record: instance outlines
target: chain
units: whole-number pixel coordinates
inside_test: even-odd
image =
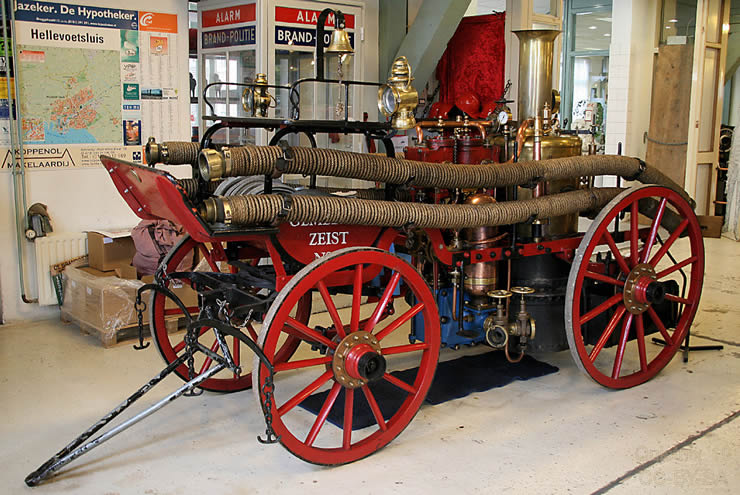
[[[337,73],[338,77],[338,100],[337,104],[335,108],[335,113],[337,118],[341,117],[344,112],[344,105],[342,96],[343,92],[343,84],[342,86],[343,74],[342,57],[340,54],[338,61]]]
[[[186,344],[186,352],[188,355],[187,363],[188,371],[188,382],[195,378],[195,368],[194,357],[195,345],[197,341],[195,334],[197,330],[195,326],[194,328],[188,328],[184,339]],[[191,389],[183,394],[183,395],[191,397],[198,396],[203,393],[203,389],[195,390],[196,389]]]
[[[142,350],[148,347],[150,343],[144,342],[143,331],[144,333],[143,320],[143,313],[146,308],[146,303],[143,302],[141,298],[141,292],[137,291],[137,293],[134,307],[137,313],[138,327],[138,331],[139,343],[134,345],[134,349],[138,350]]]
[[[280,437],[275,434],[272,424],[273,420],[272,409],[272,403],[274,387],[273,380],[273,370],[269,368],[268,374],[263,385],[262,384],[261,392],[263,396],[263,408],[266,424],[265,438],[258,436],[257,439],[261,444],[273,444],[280,441]]]

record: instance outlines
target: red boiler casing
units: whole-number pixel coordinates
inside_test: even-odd
[[[479,164],[484,162],[498,162],[498,154],[495,147],[488,144],[478,137],[462,136],[456,138],[452,136],[439,136],[425,139],[421,146],[409,146],[405,152],[405,159],[438,163],[445,162],[461,164]]]

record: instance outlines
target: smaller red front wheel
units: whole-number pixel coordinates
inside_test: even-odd
[[[393,254],[374,248],[356,247],[336,251],[312,262],[295,275],[279,293],[266,315],[259,342],[271,363],[283,339],[293,336],[303,342],[294,354],[283,362],[275,364],[274,384],[268,400],[264,390],[269,389],[267,368],[255,359],[254,387],[259,403],[284,447],[303,460],[320,465],[344,464],[366,457],[386,445],[405,429],[421,406],[434,377],[440,348],[439,314],[432,293],[422,277],[411,265]],[[307,325],[290,316],[302,297],[317,292],[327,311],[312,315]],[[408,339],[411,323],[414,318],[417,325],[423,321],[423,339],[410,345]],[[368,298],[368,285],[376,275],[383,281],[381,297]],[[299,406],[316,394],[318,404],[313,413]],[[334,425],[326,423],[333,414]]]
[[[702,233],[692,207],[674,190],[662,186],[647,185],[632,188],[615,197],[596,217],[578,248],[570,273],[566,294],[565,319],[566,333],[574,360],[581,370],[602,385],[612,388],[627,388],[646,382],[665,367],[679,348],[694,318],[699,304],[704,272],[704,255]],[[665,341],[665,346],[654,345],[647,337],[651,332]],[[620,228],[613,231],[614,224],[619,222]]]
[[[181,271],[219,272],[229,270],[229,266],[219,255],[224,251],[215,244],[206,244],[196,241],[187,234],[167,255],[163,261],[165,274]],[[167,299],[162,293],[153,291],[150,298],[150,327],[155,346],[167,364],[171,363],[186,351],[183,332],[169,333],[166,323],[167,318],[175,318],[182,312],[178,307],[167,308]],[[235,392],[249,389],[252,384],[251,362],[248,358],[251,351],[248,346],[235,337],[225,336],[226,343],[235,362],[241,369],[240,375],[224,370],[202,382],[200,388],[211,391],[224,392]],[[215,353],[221,355],[221,350],[212,328],[203,326],[199,331],[199,342]],[[196,353],[194,367],[196,376],[216,365],[213,359],[201,353]],[[285,339],[275,357],[276,361],[284,360],[293,352],[299,343],[298,339]],[[297,308],[295,318],[299,321],[306,322],[311,310],[311,298],[303,298]],[[259,322],[250,323],[241,330],[256,342]],[[188,367],[184,364],[175,369],[176,374],[187,382],[189,374]],[[190,314],[194,319],[198,317],[201,308],[196,303],[188,308]],[[168,288],[172,288],[174,282],[166,279],[165,284]],[[186,286],[185,290],[194,292]]]

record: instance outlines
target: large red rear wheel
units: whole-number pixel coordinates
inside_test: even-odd
[[[227,271],[231,268],[224,261],[219,261],[218,251],[211,245],[200,243],[186,235],[168,254],[163,261],[166,273],[181,271]],[[166,297],[158,292],[152,292],[150,300],[150,328],[155,345],[168,365],[185,351],[184,332],[168,333],[164,320],[168,317],[175,317],[182,312],[177,308],[166,308]],[[238,376],[230,371],[223,371],[204,381],[199,387],[205,390],[224,392],[236,392],[250,388],[252,384],[251,361],[248,357],[251,350],[236,337],[225,336],[228,347],[236,365],[241,367],[242,371]],[[202,327],[200,331],[199,341],[218,355],[223,355],[211,327]],[[299,343],[298,339],[290,338],[283,341],[275,358],[278,361],[287,359],[295,350]],[[298,321],[307,322],[311,309],[311,301],[309,297],[301,299],[294,316]],[[195,354],[195,368],[196,376],[216,365],[213,360],[200,353]],[[255,341],[258,337],[259,325],[250,323],[241,330]],[[188,367],[184,364],[175,370],[176,374],[186,381],[188,380]],[[200,309],[197,304],[188,306],[189,313],[196,319]],[[169,289],[175,282],[167,280],[165,284]],[[198,266],[194,266],[195,259],[200,259]]]
[[[671,359],[679,348],[694,318],[699,304],[704,272],[704,252],[701,231],[692,207],[674,190],[662,186],[646,185],[624,191],[610,202],[595,219],[578,248],[570,273],[566,295],[565,324],[571,352],[579,368],[600,384],[612,388],[627,388],[643,383],[657,374]],[[652,331],[666,342],[664,347],[647,342],[646,335]],[[609,230],[619,221],[622,227],[618,234]],[[604,296],[596,304],[592,295],[596,292]]]
[[[344,464],[367,456],[386,445],[404,430],[420,408],[433,379],[440,349],[440,332],[438,312],[432,293],[419,273],[405,261],[390,253],[378,249],[358,247],[339,250],[314,261],[299,272],[277,296],[266,316],[259,342],[268,358],[273,361],[285,336],[294,336],[306,342],[286,361],[275,365],[273,396],[266,402],[263,388],[269,376],[266,367],[255,360],[254,386],[262,409],[271,420],[275,432],[283,446],[303,460],[322,465]],[[307,326],[290,316],[302,297],[317,291],[326,308],[326,313],[313,315]],[[380,280],[385,280],[379,300],[368,303],[362,294],[368,274],[381,268]],[[423,339],[409,345],[409,326],[413,317],[423,320]],[[317,414],[297,406],[314,394],[323,392]],[[342,272],[350,283],[340,291],[332,287],[330,281]],[[333,409],[340,427],[325,424]],[[359,428],[359,415],[371,419],[368,426]],[[408,370],[400,378],[392,370]],[[405,292],[405,297],[393,297]]]

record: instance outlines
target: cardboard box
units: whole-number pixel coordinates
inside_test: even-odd
[[[168,287],[183,303],[186,307],[191,308],[198,306],[198,293],[187,284],[180,283],[173,280]],[[171,309],[178,308],[177,304],[168,298],[165,304],[165,309]],[[146,283],[153,283],[155,277],[151,276],[145,276],[141,278],[141,282]]]
[[[84,272],[96,277],[113,277],[117,276],[117,272],[115,270],[109,271],[103,271],[93,268],[89,266],[82,266],[78,268]]]
[[[124,265],[130,265],[132,258],[136,252],[133,240],[130,235],[130,231],[120,231],[112,232],[99,230],[101,231],[87,231],[88,243],[89,266],[100,271],[113,271],[117,267]]]
[[[117,277],[122,279],[129,280],[137,280],[137,268],[129,264],[130,265],[123,265],[115,268],[114,272]],[[107,273],[106,271],[102,273]]]
[[[720,216],[697,216],[698,221],[701,229],[703,237],[710,238],[721,238],[721,231],[724,221],[724,217]]]
[[[63,273],[65,280],[65,294],[62,312],[65,317],[86,326],[94,328],[103,334],[113,335],[118,329],[137,323],[137,316],[134,307],[136,293],[142,282],[135,280],[126,280],[116,277],[114,272],[104,272],[88,267],[74,267],[70,266],[65,269]],[[146,319],[149,314],[144,313]]]

